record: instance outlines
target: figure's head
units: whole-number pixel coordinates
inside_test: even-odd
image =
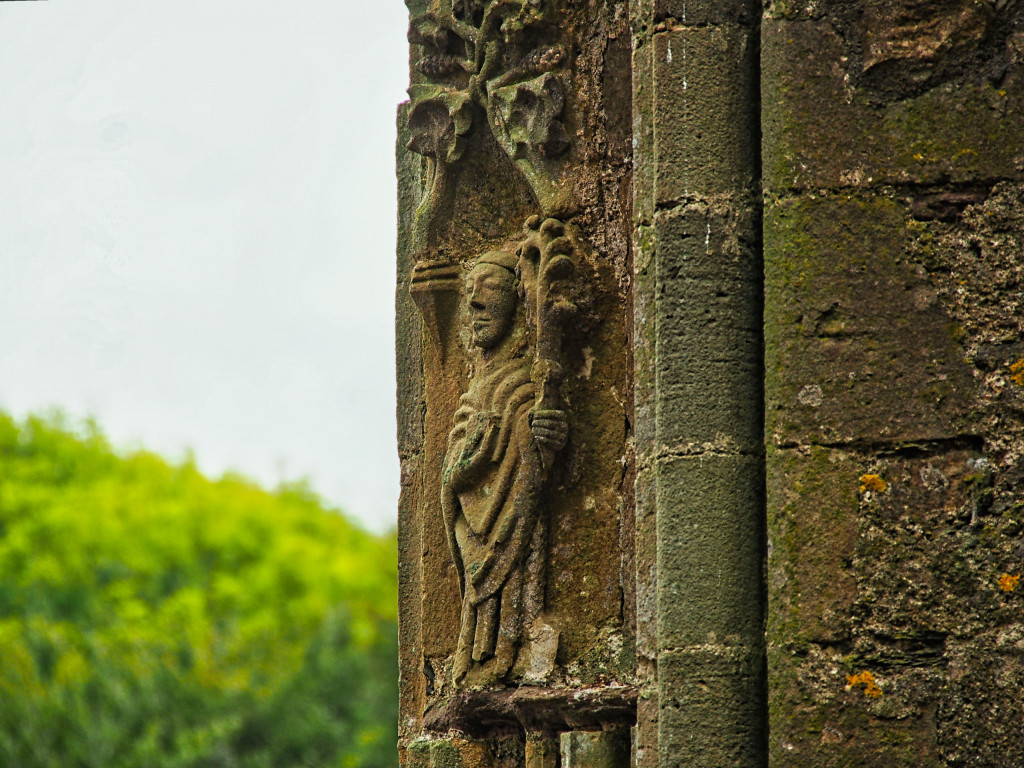
[[[514,323],[517,305],[516,257],[508,253],[496,251],[480,255],[467,277],[466,292],[468,302],[472,345],[486,351],[494,348],[507,336]]]

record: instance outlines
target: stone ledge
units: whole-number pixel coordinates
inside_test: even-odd
[[[633,726],[636,721],[637,689],[627,686],[579,689],[564,688],[548,689],[530,687],[496,690],[462,691],[428,710],[424,719],[424,728],[435,733],[458,731],[471,735],[485,735],[506,730],[551,733],[576,729],[599,729],[614,726]]]

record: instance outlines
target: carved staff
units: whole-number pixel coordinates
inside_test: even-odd
[[[564,378],[563,346],[566,333],[581,314],[578,274],[575,243],[566,233],[565,225],[555,219],[542,220],[535,216],[528,220],[525,228],[527,235],[519,250],[519,268],[528,321],[536,332],[536,356],[531,375],[537,390],[535,412],[562,410],[561,384]],[[541,459],[546,469],[552,464],[553,450],[541,446]]]

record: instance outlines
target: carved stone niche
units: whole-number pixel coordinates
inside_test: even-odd
[[[457,262],[421,260],[413,270],[410,289],[423,317],[426,403],[425,462],[421,482],[423,661],[426,692],[423,724],[427,730],[484,733],[504,727],[531,733],[627,725],[635,718],[635,692],[629,683],[633,660],[623,636],[620,578],[621,554],[608,558],[608,543],[618,543],[617,479],[595,470],[594,462],[616,463],[606,444],[598,447],[584,425],[594,423],[596,398],[587,397],[594,360],[588,345],[600,325],[594,291],[599,277],[598,256],[572,224],[535,215],[526,222],[520,237]],[[597,626],[588,623],[588,584],[602,594],[592,607]]]
[[[593,5],[549,0],[410,0],[411,82],[405,114],[405,151],[401,151],[400,279],[410,292],[400,296],[403,468],[401,515],[401,749],[405,768],[439,768],[449,747],[472,763],[557,768],[558,754],[602,752],[618,767],[636,716],[637,676],[633,490],[631,312],[628,293],[630,220],[622,198],[629,176],[629,136],[617,127],[630,124],[629,100],[603,98],[600,83],[629,81],[625,3],[597,24]],[[418,318],[421,334],[407,335]],[[406,294],[419,312],[407,311]]]

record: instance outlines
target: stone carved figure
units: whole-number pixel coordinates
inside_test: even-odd
[[[469,682],[485,685],[505,677],[515,662],[525,616],[539,613],[543,603],[543,567],[545,526],[541,519],[541,495],[545,477],[541,447],[554,451],[563,448],[569,431],[563,410],[535,411],[536,389],[531,379],[532,359],[517,288],[516,255],[496,251],[480,257],[468,276],[466,287],[472,347],[479,351],[480,361],[456,412],[443,471],[442,506],[446,532],[459,575],[463,598],[460,634],[452,676],[458,684],[475,668]]]
[[[460,630],[453,670],[455,684],[487,685],[506,678],[510,672],[524,677],[551,670],[558,636],[543,620],[548,523],[545,494],[550,467],[568,440],[569,427],[559,390],[562,377],[561,344],[568,323],[579,319],[584,301],[572,255],[576,248],[559,221],[534,218],[527,225],[527,236],[515,255],[501,251],[485,253],[476,260],[465,282],[469,343],[479,358],[454,418],[442,473],[442,511],[447,538],[460,580],[462,603]]]

